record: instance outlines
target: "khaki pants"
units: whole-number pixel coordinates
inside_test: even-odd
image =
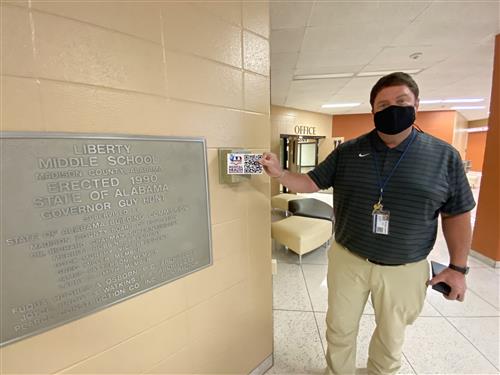
[[[399,266],[384,266],[376,265],[354,254],[334,241],[329,253],[328,280],[328,298],[327,329],[326,336],[328,345],[326,358],[328,366],[326,374],[355,374],[356,342],[360,320],[370,292],[373,306],[375,311],[376,325],[369,347],[368,372],[372,374],[395,374],[399,370],[406,326],[412,324],[420,313],[423,307],[429,276],[429,266],[426,260]]]

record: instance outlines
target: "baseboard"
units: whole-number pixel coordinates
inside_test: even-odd
[[[500,261],[496,261],[474,250],[470,250],[470,255],[475,258],[481,261],[487,265],[492,267],[495,268],[500,268]]]
[[[266,373],[273,365],[273,355],[271,354],[252,371],[251,371],[249,375],[262,375]]]

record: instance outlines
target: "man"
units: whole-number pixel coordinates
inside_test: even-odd
[[[269,176],[278,178],[281,183],[296,192],[313,192],[330,187],[334,187],[335,240],[329,252],[327,334],[327,374],[353,374],[355,369],[356,340],[361,315],[370,294],[377,324],[369,346],[368,372],[372,374],[395,374],[400,367],[405,328],[414,322],[422,309],[428,284],[446,283],[452,288],[446,299],[463,301],[466,288],[467,258],[471,240],[470,211],[475,205],[458,152],[448,144],[413,128],[419,101],[419,87],[409,75],[398,72],[382,77],[371,90],[370,99],[375,126],[374,131],[342,144],[309,174],[296,174],[282,169],[276,155],[269,153],[264,154],[261,163]],[[435,242],[439,215],[441,215],[443,231],[450,254],[450,267],[429,281],[429,266],[426,259]]]

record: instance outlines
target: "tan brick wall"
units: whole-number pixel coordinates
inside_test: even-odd
[[[2,38],[1,103],[2,108],[1,131],[53,131],[205,137],[207,141],[214,265],[189,276],[73,322],[4,347],[1,352],[1,373],[248,373],[272,353],[272,302],[269,179],[261,175],[236,186],[223,186],[218,183],[217,147],[242,147],[258,153],[270,149],[269,100],[269,7],[267,3],[233,2],[95,2],[3,1],[1,7]]]

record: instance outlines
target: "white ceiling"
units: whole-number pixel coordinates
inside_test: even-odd
[[[468,104],[486,106],[480,110],[458,110],[469,120],[488,118],[492,75],[495,35],[500,33],[500,0],[446,1],[442,0],[426,1],[271,1],[271,104],[331,114],[356,113],[370,113],[369,92],[380,76],[305,80],[294,80],[295,75],[329,73],[353,73],[379,71],[397,71],[409,69],[423,69],[418,73],[412,75],[420,87],[420,100],[464,98],[484,98],[484,102]],[[328,103],[343,103],[360,102],[361,106],[344,109],[322,109],[321,105]],[[455,104],[421,104],[420,110],[447,109]],[[416,52],[422,52],[421,57],[415,60],[408,56]]]

